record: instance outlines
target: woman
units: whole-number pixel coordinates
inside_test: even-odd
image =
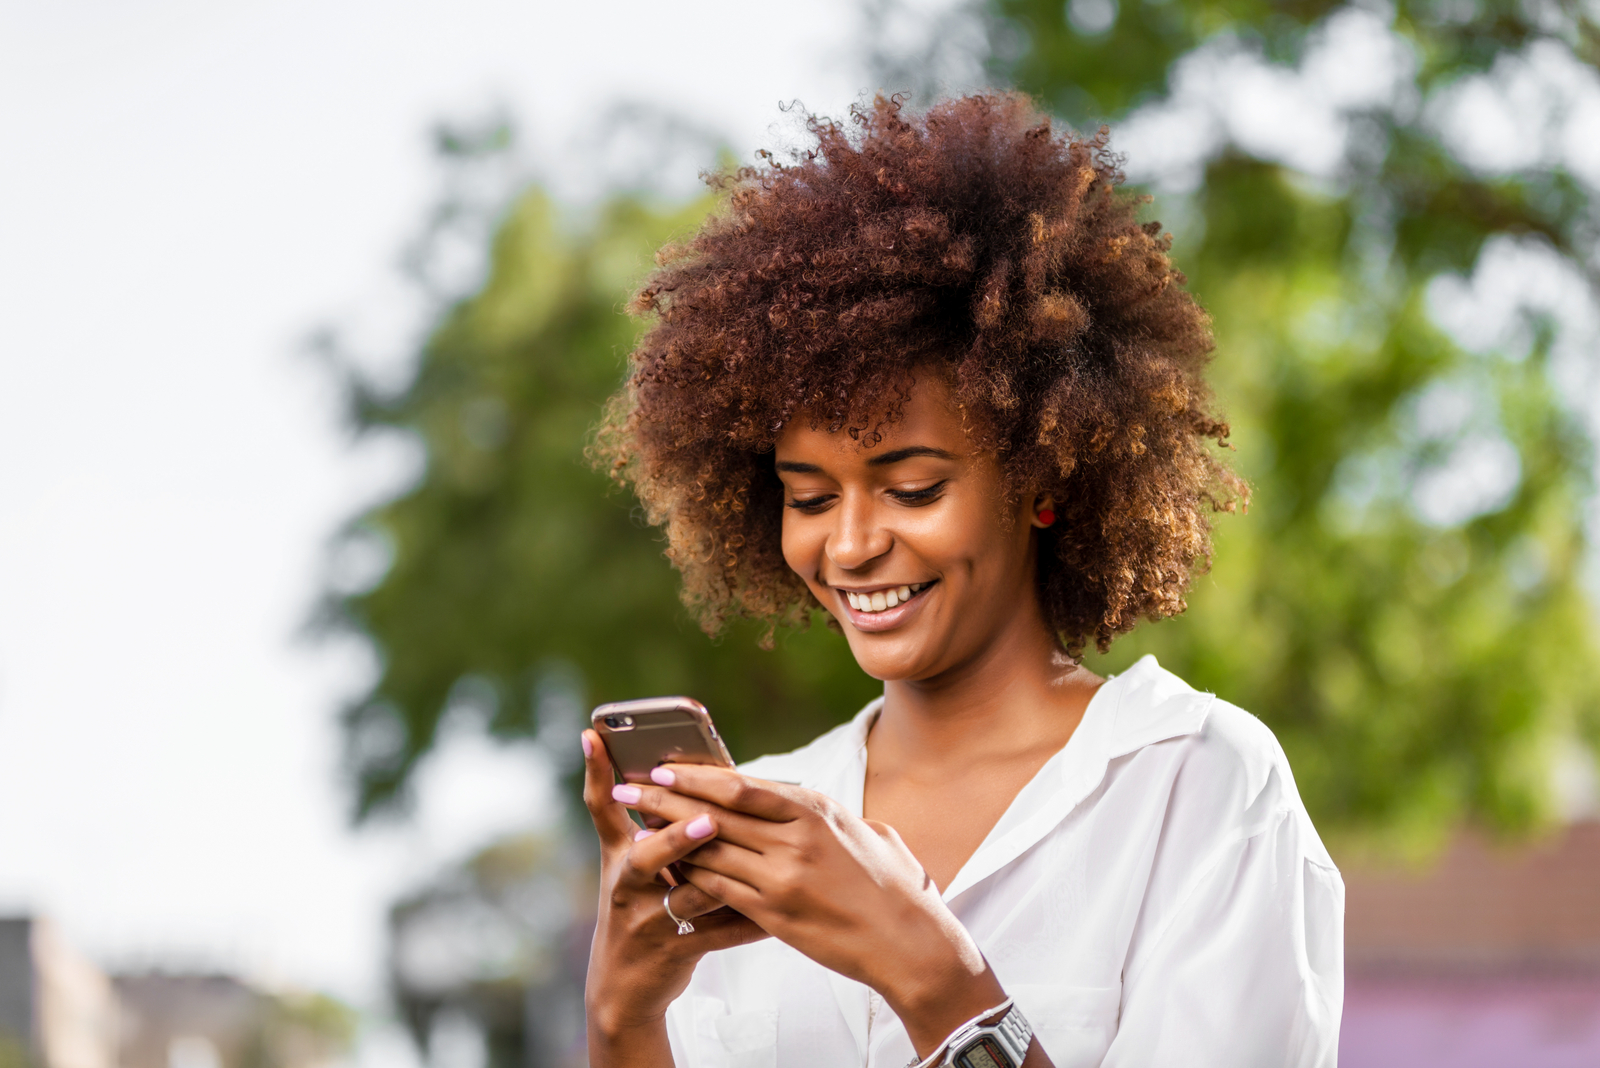
[[[1258,720],[1144,661],[1107,681],[1078,665],[1082,649],[1183,609],[1189,576],[1209,559],[1209,510],[1231,508],[1247,491],[1215,455],[1226,436],[1201,375],[1212,341],[1206,316],[1183,290],[1156,224],[1141,225],[1103,140],[1061,136],[1019,95],[950,100],[917,117],[885,99],[853,114],[855,129],[813,119],[814,152],[728,176],[728,207],[682,247],[666,250],[634,309],[655,316],[602,427],[597,449],[665,531],[687,597],[711,631],[731,615],[798,623],[820,606],[885,693],[851,721],[798,751],[729,769],[658,767],[652,786],[616,786],[599,739],[586,733],[586,799],[602,841],[602,895],[586,990],[593,1068],[901,1065],[1334,1065],[1342,994],[1342,882],[1303,809],[1282,751]],[[638,832],[629,808],[660,829]],[[687,882],[669,890],[669,863]]]

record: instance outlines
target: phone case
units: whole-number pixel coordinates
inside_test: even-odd
[[[647,782],[652,769],[663,763],[686,763],[733,767],[733,761],[715,729],[708,711],[698,701],[685,697],[666,697],[619,702],[599,706],[592,713],[592,725],[604,742],[618,775],[626,782]]]

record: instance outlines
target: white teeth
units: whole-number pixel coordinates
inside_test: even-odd
[[[906,602],[915,594],[926,588],[929,583],[915,583],[869,594],[844,591],[847,601],[851,608],[863,612],[880,612]]]

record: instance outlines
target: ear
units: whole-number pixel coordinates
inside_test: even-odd
[[[1055,521],[1055,514],[1053,508],[1053,497],[1049,495],[1041,495],[1035,498],[1033,505],[1031,523],[1035,528],[1043,528],[1051,526]]]

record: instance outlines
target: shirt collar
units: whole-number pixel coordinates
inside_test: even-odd
[[[828,795],[846,806],[856,816],[862,816],[867,737],[884,704],[884,696],[879,696],[870,702],[848,722],[823,739],[832,742],[817,754],[818,758],[801,774],[800,784]]]
[[[1115,722],[1107,755],[1108,761],[1161,741],[1198,733],[1202,730],[1215,700],[1214,695],[1198,692],[1177,676],[1161,668],[1153,655],[1145,655],[1122,675],[1111,677],[1101,691],[1118,686]]]
[[[1093,696],[1069,742],[1047,762],[1019,794],[947,888],[943,897],[949,902],[1015,860],[1049,834],[1101,786],[1111,761],[1150,744],[1199,732],[1214,699],[1211,695],[1198,694],[1171,673],[1160,668],[1154,657],[1147,654],[1121,675],[1111,676]]]

